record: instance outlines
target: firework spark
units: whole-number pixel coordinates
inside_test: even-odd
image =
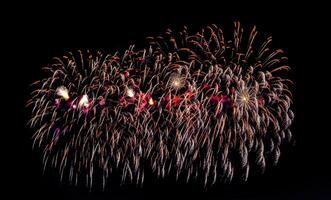
[[[292,82],[283,76],[289,68],[286,64],[287,59],[282,50],[270,48],[271,36],[262,42],[257,42],[257,31],[255,27],[246,35],[238,22],[236,22],[232,39],[225,40],[222,30],[215,25],[208,26],[194,35],[190,35],[186,27],[178,35],[169,30],[162,36],[148,38],[149,44],[146,49],[135,50],[133,45],[122,54],[110,54],[94,53],[87,51],[79,51],[53,60],[52,64],[44,68],[48,76],[41,81],[36,82],[28,104],[32,109],[32,116],[29,124],[36,130],[33,136],[34,145],[42,149],[44,165],[58,169],[60,175],[77,184],[79,177],[86,176],[86,182],[90,188],[97,169],[102,171],[103,187],[114,168],[121,171],[121,180],[143,184],[147,165],[158,178],[174,175],[190,181],[197,178],[202,180],[207,187],[218,181],[231,181],[235,176],[247,181],[251,165],[264,170],[267,164],[273,165],[277,163],[280,155],[280,145],[291,138],[290,126],[294,117],[291,109],[292,97],[289,87]]]
[[[68,89],[63,86],[61,86],[56,89],[56,94],[66,100],[70,99],[69,98]]]

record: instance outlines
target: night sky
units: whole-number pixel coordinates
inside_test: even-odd
[[[4,143],[7,170],[3,171],[6,185],[5,190],[12,196],[22,195],[26,199],[167,199],[331,199],[330,146],[328,123],[329,119],[329,101],[327,95],[328,90],[324,88],[329,80],[326,71],[330,64],[324,61],[328,58],[322,47],[327,45],[327,38],[331,36],[326,33],[326,14],[320,5],[289,5],[283,2],[273,1],[269,6],[263,1],[259,4],[242,4],[238,3],[228,4],[199,1],[180,5],[176,2],[164,2],[144,4],[124,2],[120,4],[115,3],[73,4],[69,5],[57,3],[45,5],[12,5],[10,15],[3,17],[8,35],[2,39],[10,43],[7,52],[9,61],[2,75],[4,80],[8,78],[4,86],[10,91],[8,96],[2,95],[5,109],[8,113],[5,122],[8,127],[1,132],[10,136]],[[161,34],[167,28],[178,30],[186,24],[193,33],[206,25],[214,23],[223,26],[226,32],[232,33],[233,20],[239,20],[246,29],[256,24],[260,33],[273,36],[273,47],[284,49],[289,58],[289,63],[292,69],[289,75],[295,83],[294,92],[294,108],[296,116],[292,131],[295,136],[295,145],[285,145],[282,150],[279,165],[268,169],[264,175],[252,174],[247,183],[219,184],[205,191],[200,184],[185,184],[183,180],[176,182],[172,179],[156,180],[150,177],[143,188],[138,188],[133,185],[118,186],[116,180],[110,183],[111,188],[104,191],[90,191],[83,186],[77,187],[59,182],[59,177],[51,171],[43,175],[40,151],[31,149],[32,143],[30,139],[32,132],[26,125],[30,111],[24,107],[30,91],[29,84],[41,77],[41,67],[48,63],[53,56],[60,56],[69,51],[81,49],[102,50],[113,53],[117,50],[123,50],[132,44],[143,45],[146,36]]]

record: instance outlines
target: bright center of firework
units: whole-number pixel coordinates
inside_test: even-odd
[[[173,83],[173,84],[175,87],[179,87],[180,86],[180,82],[177,80],[176,79]]]
[[[174,77],[173,77],[170,83],[172,88],[179,89],[182,87],[182,82],[181,77],[176,77],[178,76]]]
[[[130,98],[134,97],[135,94],[133,90],[131,89],[127,89],[126,95],[129,97],[132,97]]]
[[[57,88],[56,93],[59,97],[60,96],[66,100],[70,99],[69,98],[68,89],[66,87],[62,86],[61,86]]]
[[[154,105],[154,102],[152,98],[150,98],[148,102],[150,105]]]
[[[248,93],[244,92],[241,96],[241,98],[240,99],[243,104],[247,104],[248,103],[250,98]]]
[[[85,93],[85,95],[83,95],[78,104],[79,109],[80,108],[89,106],[88,105],[88,97]]]

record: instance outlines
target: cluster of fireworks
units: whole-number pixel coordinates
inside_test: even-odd
[[[255,27],[246,35],[238,22],[236,21],[232,40],[225,40],[221,29],[214,24],[191,36],[185,28],[177,34],[168,29],[163,36],[147,38],[149,44],[146,49],[136,50],[133,45],[123,53],[103,54],[99,52],[79,51],[54,59],[53,63],[43,68],[49,76],[32,84],[35,88],[28,103],[32,110],[32,117],[28,124],[36,130],[33,136],[34,145],[42,149],[44,166],[55,167],[62,177],[68,177],[70,181],[77,184],[81,176],[86,177],[86,182],[91,188],[96,170],[102,171],[103,186],[113,171],[120,171],[123,182],[143,183],[147,168],[158,177],[174,176],[190,181],[196,179],[202,180],[206,186],[214,184],[218,180],[230,182],[235,175],[245,181],[248,177],[250,166],[255,166],[264,171],[266,164],[275,165],[280,155],[280,146],[282,142],[291,138],[290,126],[294,116],[290,108],[292,103],[289,88],[291,81],[282,77],[289,68],[282,50],[274,50],[270,48],[271,36],[262,42],[256,42],[257,31]]]

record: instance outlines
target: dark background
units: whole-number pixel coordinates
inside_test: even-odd
[[[146,3],[108,3],[96,2],[92,4],[84,3],[70,4],[61,2],[11,5],[8,14],[3,14],[4,26],[4,43],[10,44],[5,49],[6,53],[4,61],[8,61],[1,71],[4,87],[9,92],[1,96],[4,102],[2,110],[8,111],[4,121],[7,128],[0,133],[11,137],[3,142],[7,161],[2,163],[9,168],[3,171],[6,192],[11,196],[20,196],[30,199],[168,199],[308,199],[331,199],[330,150],[330,145],[328,123],[329,119],[328,74],[327,70],[330,66],[328,59],[328,38],[325,5],[303,3],[290,5],[289,3],[274,1],[268,5],[264,2],[256,3],[244,3],[235,2],[231,4],[202,1],[184,3],[166,1]],[[128,185],[120,187],[115,183],[111,183],[111,189],[104,191],[90,191],[83,187],[74,187],[60,182],[56,174],[49,172],[43,175],[40,152],[31,149],[31,131],[25,125],[29,116],[29,110],[23,106],[29,97],[29,84],[41,77],[41,67],[48,63],[53,56],[60,56],[69,51],[86,48],[111,52],[124,49],[134,43],[142,45],[145,37],[162,33],[167,28],[178,29],[186,24],[194,32],[208,24],[215,23],[223,26],[226,32],[231,32],[233,20],[240,20],[246,31],[253,25],[257,25],[259,32],[273,37],[273,47],[284,49],[287,53],[292,70],[290,75],[295,82],[294,95],[294,107],[296,115],[293,131],[296,141],[294,146],[284,146],[279,165],[268,169],[264,175],[252,175],[246,184],[219,184],[206,191],[198,184],[186,184],[169,180],[148,180],[143,189]]]

